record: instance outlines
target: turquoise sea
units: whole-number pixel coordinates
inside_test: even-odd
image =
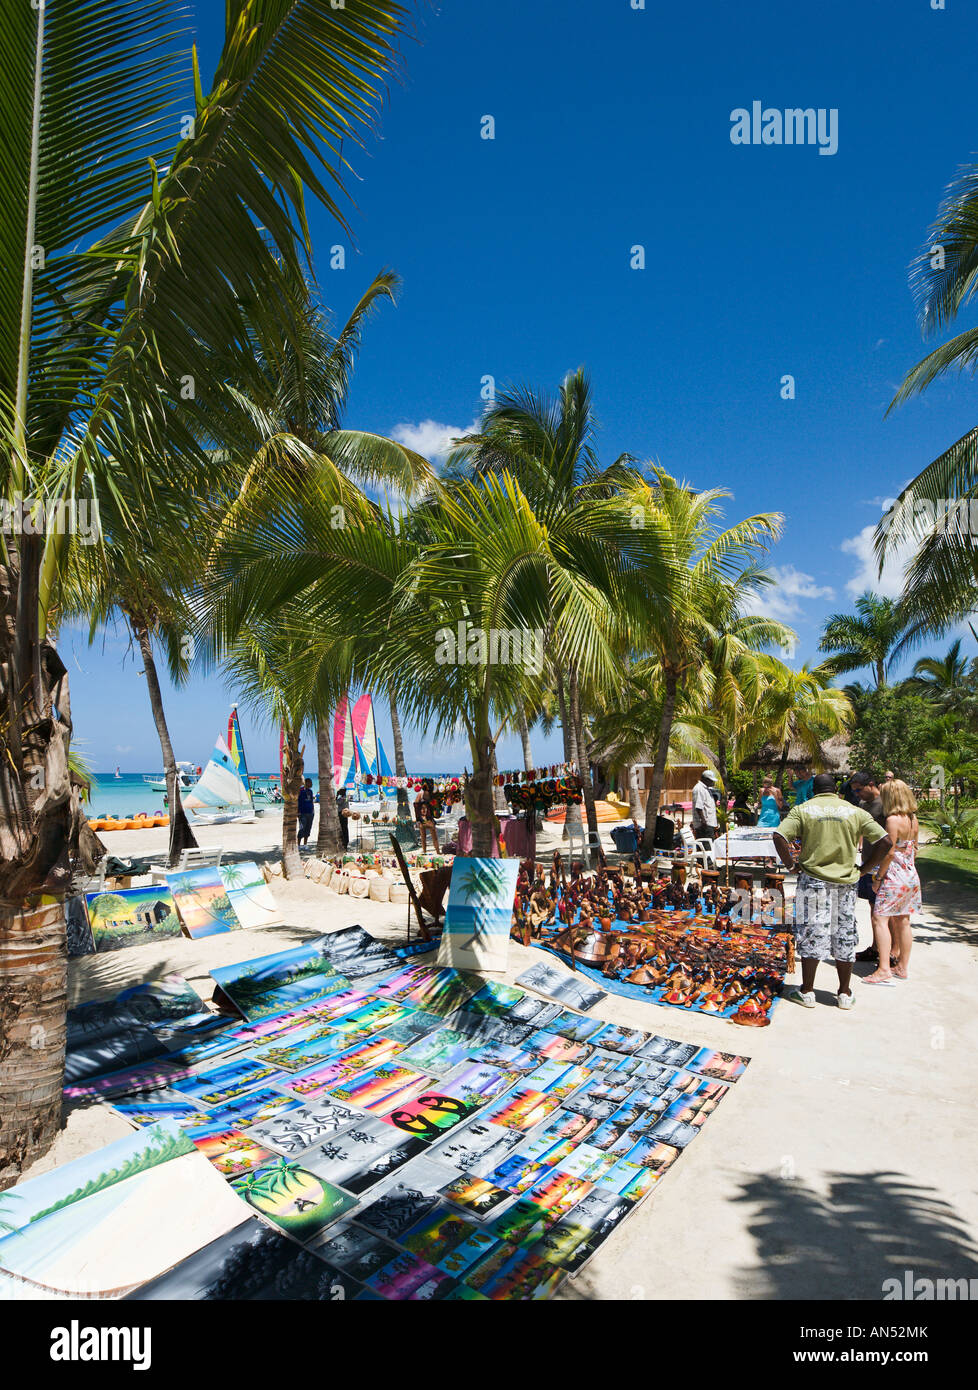
[[[91,801],[86,807],[87,815],[94,817],[110,815],[127,817],[142,814],[164,814],[163,793],[152,790],[144,779],[143,774],[126,773],[117,778],[112,774],[100,773],[92,779]],[[250,775],[265,782],[270,774],[258,772]],[[313,777],[315,791],[317,774],[314,770],[307,774]],[[161,780],[162,774],[152,774],[153,780]],[[442,777],[444,773],[418,774]]]

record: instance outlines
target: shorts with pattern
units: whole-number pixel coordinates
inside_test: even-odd
[[[801,870],[798,875],[794,913],[794,933],[797,952],[802,959],[854,961],[858,942],[858,931],[855,918],[856,892],[857,885],[832,885]]]

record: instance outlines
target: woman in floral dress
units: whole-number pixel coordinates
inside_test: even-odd
[[[891,985],[897,980],[906,980],[912,943],[911,914],[921,909],[920,883],[915,861],[919,830],[916,801],[910,787],[898,778],[883,784],[881,794],[887,832],[894,845],[878,868],[874,885],[877,894],[874,911],[880,966],[863,981],[873,985]],[[891,954],[898,959],[893,969],[883,967],[883,962],[890,960]]]

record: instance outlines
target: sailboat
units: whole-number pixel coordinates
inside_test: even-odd
[[[218,736],[214,750],[200,778],[182,802],[184,807],[194,813],[197,824],[220,824],[232,822],[253,822],[261,812],[256,812],[247,779],[247,772],[237,719],[236,707],[232,707],[229,735],[234,725],[232,740],[236,745],[236,752],[232,750],[222,737]]]
[[[333,749],[334,787],[351,786],[359,780],[358,791],[361,798],[396,795],[395,789],[366,784],[364,780],[368,774],[375,779],[392,775],[392,770],[382,743],[377,735],[372,696],[366,693],[351,709],[347,696],[341,697],[334,716]]]

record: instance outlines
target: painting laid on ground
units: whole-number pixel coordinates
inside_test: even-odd
[[[178,937],[181,933],[181,924],[170,889],[166,886],[152,885],[144,888],[133,888],[87,894],[87,907],[96,951],[101,952],[154,942],[160,939]]]

